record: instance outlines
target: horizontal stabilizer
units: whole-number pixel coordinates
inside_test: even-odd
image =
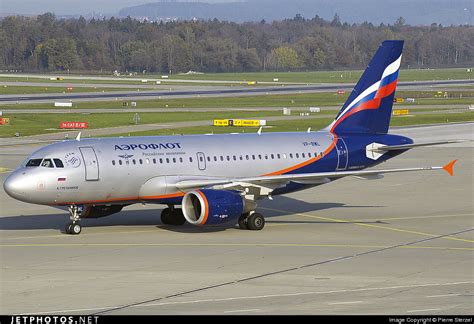
[[[421,143],[417,143],[398,145],[386,145],[380,146],[375,149],[378,151],[387,151],[400,150],[404,150],[413,148],[418,147],[429,146],[445,144],[459,143],[469,141],[467,140],[445,140],[447,141],[429,142]]]

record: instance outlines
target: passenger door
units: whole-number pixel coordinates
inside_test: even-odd
[[[197,155],[198,166],[199,170],[205,170],[206,168],[206,163],[205,154],[201,152],[198,152]]]
[[[348,163],[348,150],[346,145],[343,139],[339,138],[336,145],[336,148],[338,156],[338,164],[336,170],[346,170]]]
[[[97,157],[95,152],[93,148],[91,147],[81,147],[78,149],[80,149],[83,159],[85,167],[85,180],[88,181],[98,181],[99,179],[99,166]]]

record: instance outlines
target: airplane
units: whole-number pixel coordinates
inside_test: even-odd
[[[454,160],[444,166],[418,167],[398,169],[366,170],[416,147],[457,142],[453,141],[414,143],[412,139],[403,136],[388,134],[393,102],[402,56],[403,40],[387,40],[382,43],[332,124],[320,131],[265,133],[260,130],[252,134],[195,135],[104,138],[81,139],[79,134],[77,138],[48,145],[36,151],[8,176],[3,185],[8,195],[23,202],[68,208],[71,218],[64,233],[78,235],[81,231],[80,218],[98,218],[118,213],[126,206],[138,203],[148,203],[168,205],[161,213],[162,224],[178,226],[187,222],[199,226],[227,224],[238,225],[240,229],[263,230],[265,222],[264,216],[256,211],[258,200],[318,186],[349,176],[361,179],[377,179],[388,173],[438,170],[443,169],[453,176]]]

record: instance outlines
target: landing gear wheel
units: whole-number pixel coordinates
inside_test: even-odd
[[[81,233],[82,228],[79,222],[84,207],[82,206],[70,205],[72,206],[68,206],[68,207],[70,214],[70,220],[71,220],[67,225],[64,231],[68,234],[77,235]]]
[[[258,213],[254,213],[248,217],[247,220],[247,225],[249,230],[261,230],[264,228],[265,222],[264,216]]]
[[[65,229],[65,232],[68,234],[77,235],[81,233],[82,228],[80,224],[78,223],[68,223]]]
[[[81,225],[78,223],[74,223],[76,224],[72,224],[70,229],[70,233],[74,235],[76,235],[80,234],[80,233],[82,229]]]
[[[162,211],[161,216],[161,220],[162,224],[167,225],[171,225],[171,218],[172,212],[170,208],[166,208]]]
[[[173,225],[180,226],[185,224],[186,220],[182,211],[182,209],[174,209],[174,210],[171,215],[171,224]]]
[[[248,226],[248,213],[247,213],[240,215],[238,222],[239,228],[245,230],[249,229]]]

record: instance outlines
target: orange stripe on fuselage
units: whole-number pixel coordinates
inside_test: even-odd
[[[202,197],[205,204],[204,208],[204,218],[202,222],[198,225],[205,225],[208,219],[209,211],[209,206],[208,201],[205,195],[201,191],[197,191],[198,194]]]
[[[291,167],[281,170],[266,174],[262,175],[263,176],[268,176],[281,175],[290,172],[308,165],[317,161],[321,159],[322,157],[318,156],[319,157],[313,158],[311,159]],[[323,157],[325,156],[331,151],[335,147],[337,140],[337,136],[333,133],[334,138],[332,143],[330,145],[323,153]]]
[[[152,200],[158,200],[163,199],[180,197],[184,196],[184,193],[178,192],[180,193],[175,193],[171,194],[155,196],[149,196],[137,197],[139,196],[130,197],[114,198],[102,200],[81,201],[77,202],[68,202],[57,204],[60,205],[71,205],[94,204],[102,203],[123,202],[131,201]]]

